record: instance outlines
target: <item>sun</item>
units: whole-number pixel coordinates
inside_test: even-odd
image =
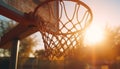
[[[91,26],[86,30],[84,36],[85,34],[84,39],[84,43],[88,45],[91,45],[99,43],[99,42],[103,41],[104,37],[104,32],[103,28],[101,28],[97,26],[93,25],[95,26]]]

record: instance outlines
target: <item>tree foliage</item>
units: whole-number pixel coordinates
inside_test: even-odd
[[[22,57],[29,57],[32,52],[33,54],[33,48],[37,43],[34,39],[34,37],[28,37],[26,38],[22,40],[21,40],[19,52],[19,56]]]
[[[14,21],[10,20],[9,20],[6,18],[2,19],[0,19],[0,37],[1,37],[10,30],[18,24]],[[10,49],[0,49],[0,57],[9,57],[10,55]]]
[[[21,39],[19,54],[20,52],[19,56],[22,57],[29,57],[30,53],[34,53],[32,51],[33,45],[34,47],[37,43],[38,42],[34,39],[36,38],[31,36],[26,38],[22,40]],[[0,37],[4,36],[3,35],[9,31],[18,24],[18,23],[12,20],[5,18],[4,18],[0,20]],[[7,50],[9,49],[5,50],[7,49],[0,49],[0,54],[2,54],[2,56],[5,56],[7,52],[7,55],[11,56],[10,55],[10,51],[8,52]]]
[[[104,61],[113,62],[119,57],[120,57],[120,27],[114,28],[113,29],[109,27],[107,27],[104,29],[105,35],[103,36],[105,36],[104,40],[100,43],[94,45],[96,46],[85,46],[83,44],[81,48],[81,46],[79,47],[78,47],[72,51],[67,51],[74,54],[69,55],[66,57],[64,58],[71,60],[75,60],[73,59],[86,62],[92,62],[93,60],[99,62],[103,61],[104,63]]]

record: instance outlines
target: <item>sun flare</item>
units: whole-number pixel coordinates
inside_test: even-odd
[[[104,30],[103,32],[102,28],[96,26],[92,26],[90,27],[85,31],[84,42],[86,44],[90,44],[88,45],[95,44],[101,42],[104,38]]]

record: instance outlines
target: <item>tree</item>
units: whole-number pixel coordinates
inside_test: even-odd
[[[81,45],[79,48],[79,46],[74,49],[75,50],[69,51],[67,51],[73,54],[71,55],[67,55],[67,57],[65,57],[65,61],[66,60],[68,59],[71,64],[72,61],[71,60],[79,62],[92,63],[93,61],[94,59],[96,63],[97,64],[103,64],[105,62],[111,63],[116,62],[118,56],[119,58],[120,56],[120,27],[114,28],[114,29],[107,27],[106,27],[104,31],[105,31],[105,36],[104,34],[105,38],[104,41],[100,42],[102,43],[95,44],[95,46],[87,46]]]
[[[16,21],[9,20],[6,18],[2,17],[0,18],[4,18],[3,19],[0,19],[0,37],[1,37],[15,26],[18,25],[14,22]],[[0,57],[10,57],[10,49],[0,49]],[[4,19],[5,19],[6,20],[2,20]]]
[[[37,52],[36,50],[34,54],[36,58],[41,59],[43,60],[48,59],[45,54],[45,50],[37,50]]]
[[[109,69],[115,69],[120,68],[119,66],[120,64],[120,58],[119,60],[120,56],[120,27],[118,27],[113,29],[109,29],[111,28],[106,27],[106,37],[105,46],[106,44],[107,48],[109,47],[112,49],[107,52],[113,53],[109,55],[113,58],[114,58],[114,62],[110,65],[109,64]]]
[[[30,53],[34,53],[32,51],[33,45],[34,47],[37,43],[37,41],[36,41],[34,36],[30,36],[22,40],[21,41],[20,45],[19,56],[22,57],[29,57]],[[7,32],[17,25],[18,23],[12,20],[2,16],[3,17],[0,17],[4,19],[0,19],[0,37],[1,37]],[[0,56],[7,57],[9,56],[10,58],[10,50],[8,49],[0,49]]]

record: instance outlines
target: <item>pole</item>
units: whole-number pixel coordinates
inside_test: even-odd
[[[12,42],[12,46],[13,45],[11,49],[11,54],[10,65],[10,69],[17,69],[18,59],[18,53],[20,42],[18,39],[14,39]]]

